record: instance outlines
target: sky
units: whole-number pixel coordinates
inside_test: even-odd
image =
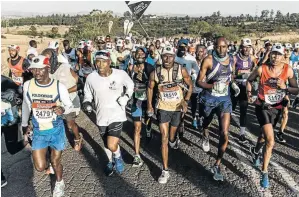
[[[265,9],[273,9],[274,11],[279,10],[284,14],[288,12],[293,13],[299,13],[299,1],[217,1],[152,1],[145,13],[146,14],[173,14],[196,15],[209,15],[219,10],[223,16],[245,14],[255,15],[257,9],[260,16],[261,11]],[[11,13],[21,12],[40,13],[46,14],[51,13],[69,13],[88,12],[94,9],[107,10],[111,10],[116,13],[123,13],[129,10],[124,1],[62,1],[58,2],[50,1],[26,1],[21,2],[13,1],[1,1],[1,9],[2,15],[7,15]]]

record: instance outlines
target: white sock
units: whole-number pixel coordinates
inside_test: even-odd
[[[245,128],[247,127],[240,127],[240,135],[245,135]]]
[[[121,155],[120,148],[118,144],[118,147],[116,151],[114,152],[113,153],[115,158],[119,158]]]
[[[63,179],[60,181],[55,181],[58,183],[63,183],[64,182]]]
[[[105,148],[104,149],[108,158],[109,162],[112,162],[112,153],[109,149]]]

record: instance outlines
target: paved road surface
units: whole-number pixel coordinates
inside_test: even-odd
[[[133,126],[130,118],[124,125],[124,131],[121,137],[121,147],[125,163],[125,172],[121,175],[115,174],[111,177],[105,177],[103,169],[107,161],[103,148],[103,144],[96,126],[83,112],[79,115],[78,122],[85,140],[84,146],[80,153],[75,152],[69,143],[63,154],[64,178],[66,185],[65,196],[72,196],[76,197],[83,196],[89,197],[98,196],[109,196],[113,197],[126,196],[144,197],[149,196],[208,196],[212,197],[225,196],[230,197],[255,196],[279,196],[284,197],[299,196],[299,111],[291,109],[289,115],[289,121],[286,133],[287,144],[280,144],[276,143],[269,171],[271,187],[266,191],[261,191],[259,185],[260,171],[252,167],[248,149],[250,144],[242,145],[238,143],[238,133],[237,126],[239,113],[238,109],[233,117],[237,121],[232,121],[230,129],[230,142],[226,153],[223,159],[221,168],[225,176],[224,182],[215,182],[209,169],[213,165],[217,153],[218,137],[217,131],[218,125],[214,119],[210,127],[210,141],[211,149],[210,153],[203,153],[201,146],[201,133],[193,129],[187,129],[179,149],[169,151],[170,173],[171,177],[167,185],[162,185],[157,182],[161,169],[160,137],[157,126],[153,125],[155,136],[149,145],[142,143],[142,158],[146,163],[140,168],[132,168],[131,165],[134,153],[133,148]],[[54,186],[55,178],[38,172],[33,169],[30,150],[26,149],[12,156],[6,151],[2,136],[2,168],[8,180],[8,185],[0,191],[3,197],[49,197]],[[254,107],[250,106],[248,112],[248,130],[250,134],[251,144],[255,142],[260,130],[254,112]],[[186,123],[192,122],[189,115]]]

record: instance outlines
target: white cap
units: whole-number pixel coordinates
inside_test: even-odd
[[[89,39],[86,43],[87,46],[90,47],[92,46],[93,42],[90,40]]]
[[[48,47],[48,48],[52,49],[56,49],[59,48],[59,44],[58,41],[50,41]]]
[[[283,56],[284,54],[284,47],[283,47],[279,45],[273,45],[271,51],[272,52],[276,52],[274,51],[281,53]]]
[[[274,43],[275,46],[282,46],[282,44],[280,43]]]
[[[141,45],[139,44],[134,44],[133,47],[132,52],[136,52],[137,48],[141,47]]]
[[[19,51],[20,49],[21,48],[17,45],[9,45],[8,48],[9,50],[11,48],[16,50]]]
[[[299,43],[295,43],[294,48],[299,48]]]
[[[82,49],[83,49],[85,45],[85,41],[81,40],[83,41],[80,41],[77,48]]]
[[[162,55],[167,54],[171,54],[175,55],[175,50],[176,52],[175,48],[170,45],[167,45],[167,47],[166,45],[164,49],[163,47]]]
[[[119,47],[123,47],[124,45],[124,41],[122,39],[118,39],[120,40],[117,40],[117,42],[116,46]]]
[[[30,47],[27,51],[26,55],[29,56],[27,55],[33,54],[34,56],[38,56],[38,53],[36,48],[32,47]]]
[[[288,43],[285,43],[285,47],[288,49],[292,48],[292,44]]]
[[[252,44],[251,39],[247,38],[243,38],[245,39],[242,39],[242,45],[245,46],[252,46]]]
[[[102,50],[98,51],[95,55],[95,59],[106,59],[106,60],[110,59],[110,52],[107,50]]]
[[[50,61],[48,57],[42,55],[38,55],[38,56],[33,58],[31,63],[29,67],[27,68],[30,69],[37,68],[41,68],[50,67]]]
[[[131,37],[128,36],[124,39],[127,40],[131,40]]]
[[[112,49],[112,43],[111,42],[107,42],[106,45],[107,50],[108,49]]]

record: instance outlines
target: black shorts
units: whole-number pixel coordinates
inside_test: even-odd
[[[157,114],[157,118],[159,122],[159,124],[164,123],[170,123],[170,125],[174,127],[178,127],[180,123],[181,119],[181,116],[182,112],[178,111],[167,111],[159,109],[158,108]]]
[[[111,125],[105,126],[98,126],[100,131],[100,133],[102,137],[105,136],[111,136],[115,137],[120,138],[120,137],[122,130],[123,126],[123,122],[117,122],[113,123],[109,124]]]
[[[274,127],[275,127],[280,118],[281,113],[281,109],[272,108],[270,109],[263,109],[262,106],[256,105],[255,110],[256,116],[258,121],[260,125],[260,127],[262,127],[267,124],[272,124],[274,129]]]

